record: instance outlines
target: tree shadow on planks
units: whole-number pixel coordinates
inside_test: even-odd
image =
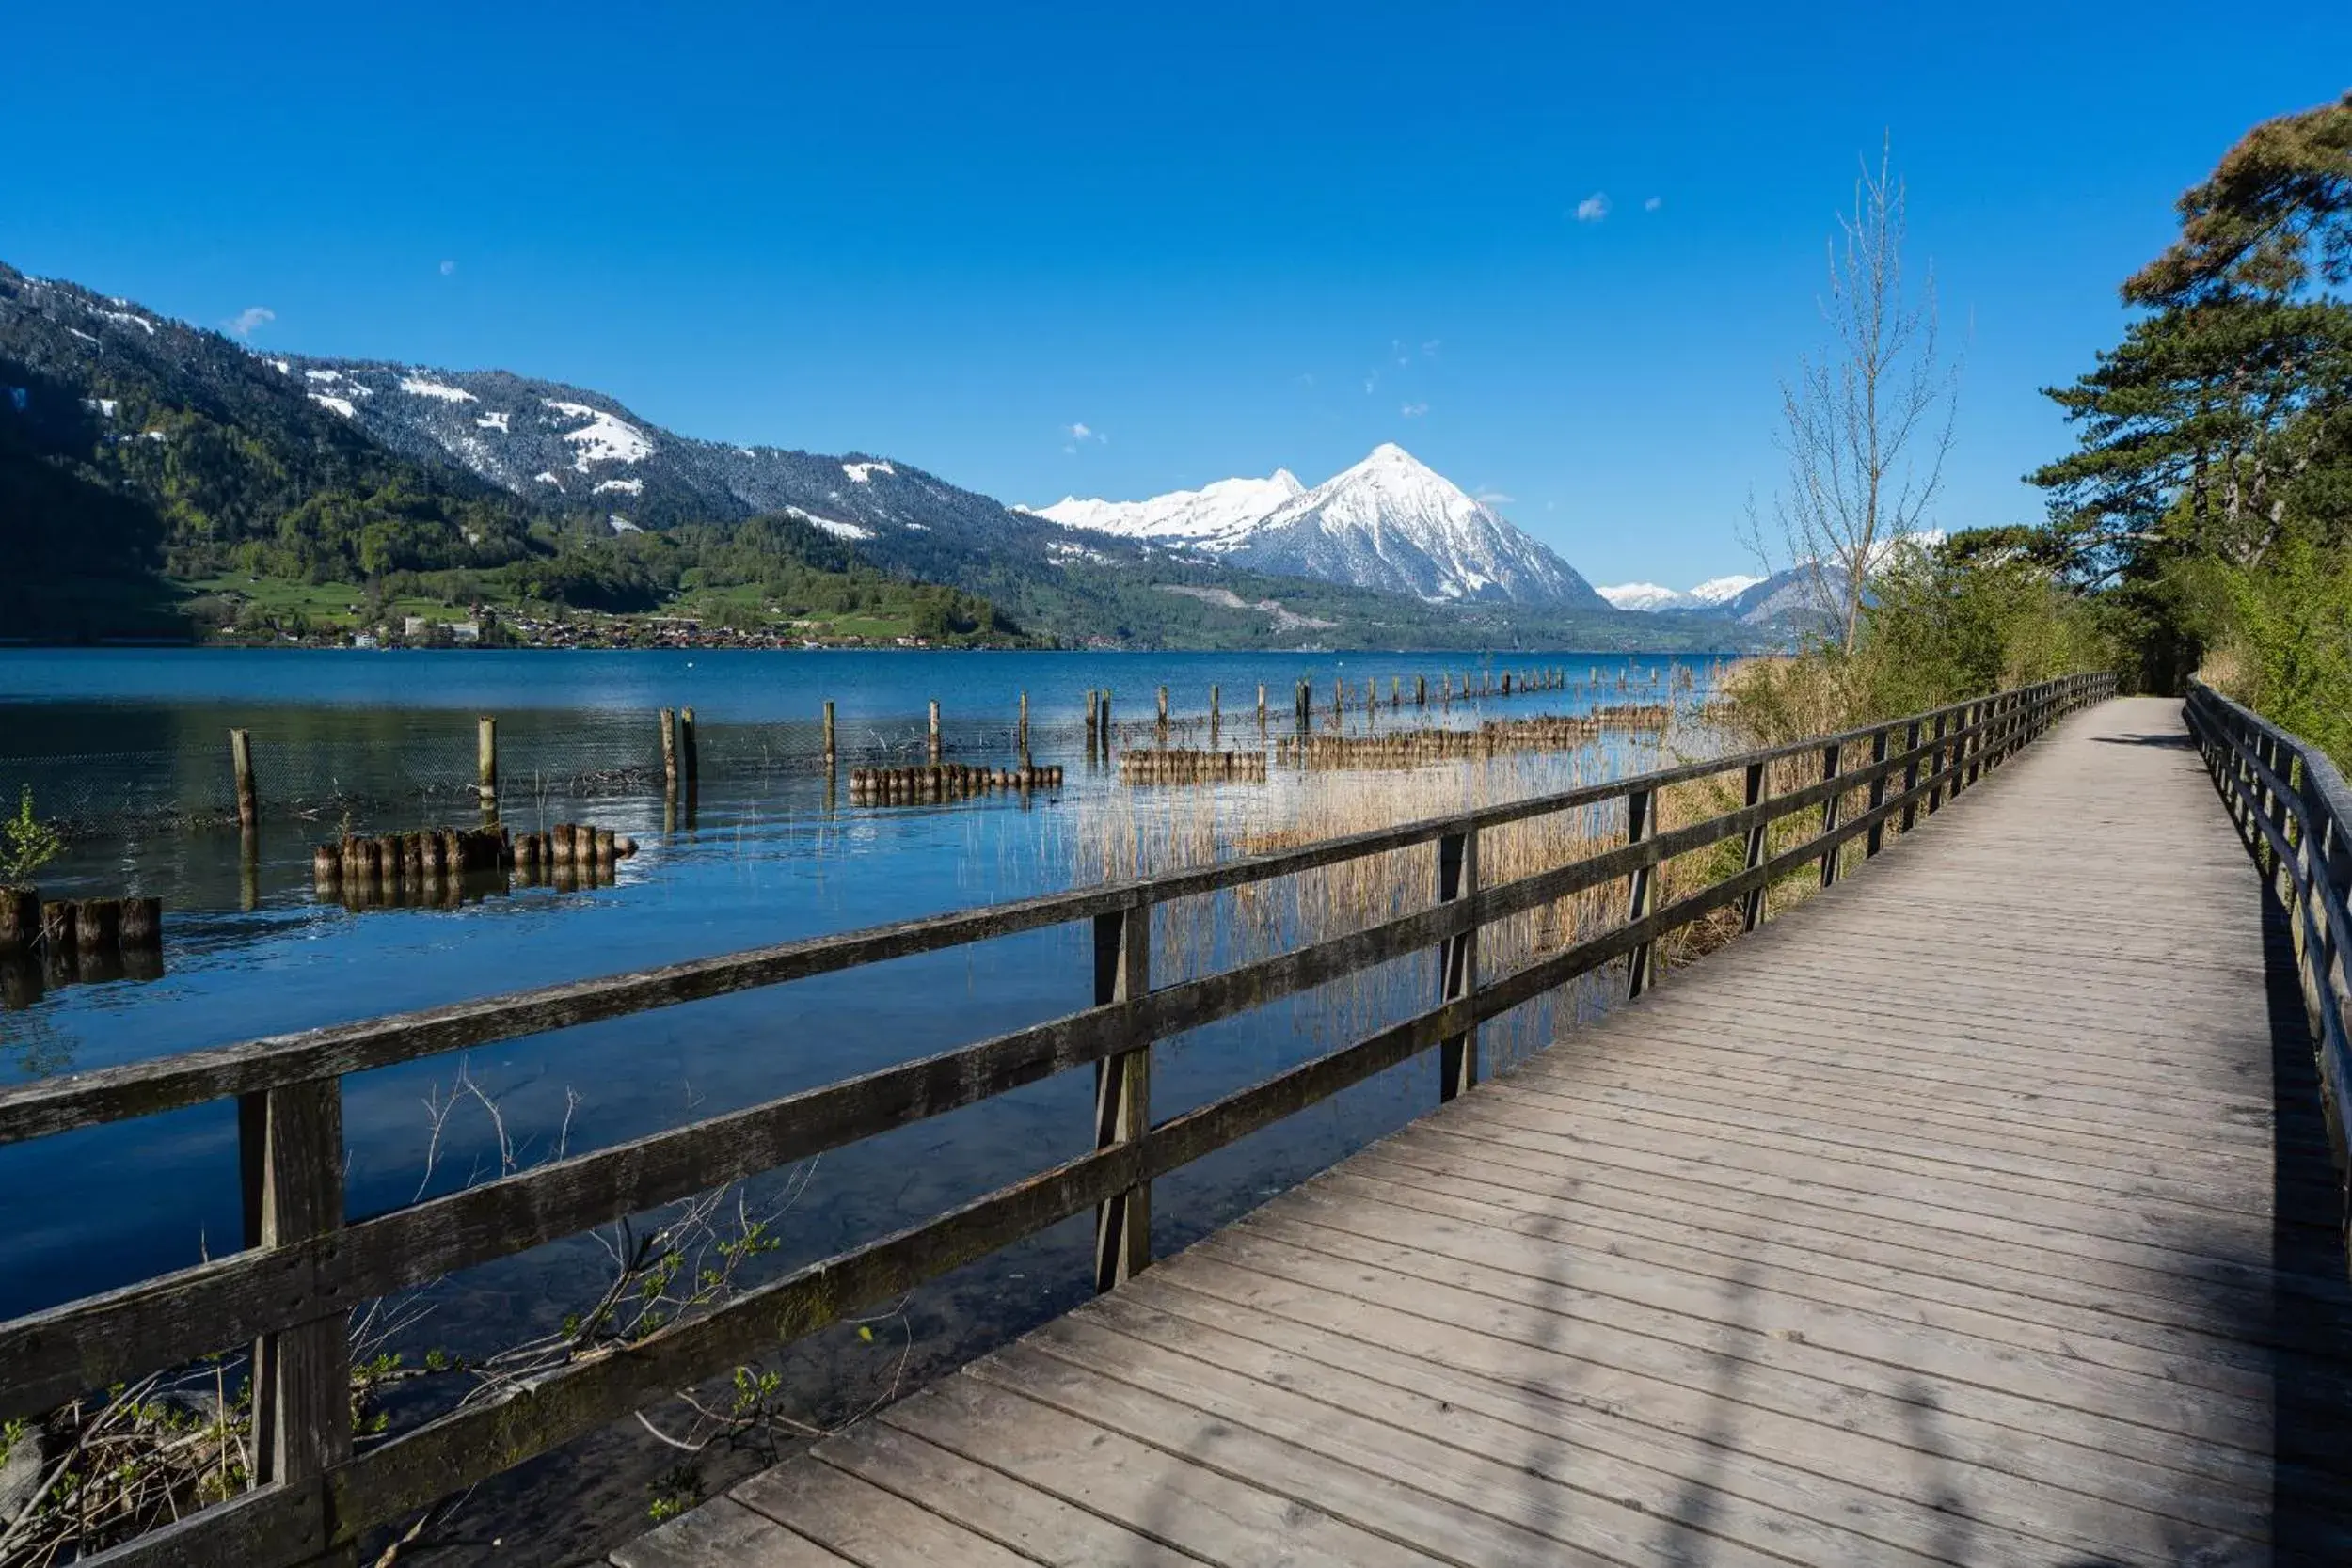
[[[2344,1189],[2327,1132],[2314,1051],[2285,915],[2267,889],[2255,882],[2249,891],[2259,902],[2265,965],[2267,1063],[2246,1060],[2248,1069],[2268,1069],[2272,1142],[2272,1221],[2266,1248],[2250,1248],[2225,1234],[2184,1231],[2167,1239],[2167,1245],[2213,1264],[2203,1317],[2212,1333],[2235,1340],[2269,1374],[2270,1562],[2280,1565],[2352,1563],[2352,1299],[2341,1226]]]
[[[2343,1236],[2344,1189],[2327,1130],[2314,1046],[2285,913],[2267,888],[2256,888],[2262,917],[2275,1122],[2270,1324],[2264,1325],[2274,1357],[2273,1456],[2278,1474],[2273,1538],[2279,1562],[2352,1562],[2352,1294]]]
[[[2092,736],[2089,738],[2099,744],[2174,750],[2194,750],[2195,740],[2186,731],[2169,732]]]

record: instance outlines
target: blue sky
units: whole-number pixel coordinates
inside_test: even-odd
[[[1747,563],[1734,533],[1745,497],[1775,483],[1776,381],[1814,340],[1824,246],[1862,154],[1888,132],[1913,196],[1912,258],[1935,264],[1947,337],[1968,356],[1942,523],[1954,527],[2039,515],[2018,475],[2070,439],[2036,388],[2074,375],[2122,326],[2114,285],[2169,237],[2171,201],[2253,120],[2321,102],[2352,83],[2352,8],[2272,7],[2260,28],[2230,26],[2211,5],[2113,7],[1816,8],[1510,6],[855,7],[556,6],[19,6],[8,18],[0,81],[13,141],[0,174],[0,259],[213,325],[248,319],[255,346],[522,371],[601,388],[683,434],[899,457],[1011,501],[1137,495],[1286,466],[1311,483],[1392,439],[1496,503],[1597,580],[1691,581]]]

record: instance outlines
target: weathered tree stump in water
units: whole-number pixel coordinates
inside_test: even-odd
[[[79,901],[77,905],[75,944],[82,953],[104,953],[119,949],[120,942],[120,900],[114,898],[95,898]]]
[[[119,931],[120,946],[126,950],[150,950],[160,946],[162,939],[161,905],[159,897],[148,895],[127,897],[121,900]]]
[[[40,901],[38,890],[29,886],[0,886],[0,958],[21,955],[34,946],[40,936]]]

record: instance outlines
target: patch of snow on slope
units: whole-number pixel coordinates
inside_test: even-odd
[[[642,528],[621,515],[614,514],[608,516],[608,524],[615,534],[642,532]]]
[[[281,374],[292,376],[292,372],[290,363],[282,358],[269,361]]]
[[[459,388],[417,377],[402,376],[399,382],[400,389],[414,395],[433,398],[453,404],[477,402],[475,395]]]
[[[852,540],[868,540],[875,537],[874,531],[853,523],[822,517],[797,507],[787,507],[787,513],[835,537]]]
[[[554,486],[561,492],[564,488],[560,478],[551,471],[542,471],[534,476],[535,482]]]
[[[853,482],[863,483],[870,483],[870,476],[877,471],[895,476],[895,468],[886,461],[869,461],[857,463],[846,463],[842,465],[843,471]]]
[[[510,417],[507,411],[501,410],[477,417],[475,420],[477,427],[495,431],[501,434],[510,434],[508,422]]]
[[[126,310],[107,311],[101,310],[94,312],[103,318],[121,324],[140,326],[151,337],[155,335],[157,328],[152,321]]]
[[[542,399],[546,406],[567,417],[589,420],[587,426],[565,433],[562,438],[580,448],[573,467],[585,474],[592,463],[612,461],[633,464],[650,455],[655,448],[644,432],[611,414],[581,404]]]
[[[644,482],[638,478],[606,480],[593,486],[592,494],[602,494],[612,492],[619,492],[633,495],[643,495]]]
[[[103,346],[102,341],[93,335],[83,332],[75,328],[68,328],[69,332],[73,336],[95,345]]]
[[[347,419],[356,418],[356,410],[351,401],[339,397],[313,392],[309,395],[310,400],[323,405]]]
[[[111,419],[116,416],[119,401],[109,398],[87,398],[84,400],[84,405],[98,412],[104,418]]]

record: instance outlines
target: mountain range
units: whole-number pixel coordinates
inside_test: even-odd
[[[1382,443],[1359,463],[1309,490],[1285,468],[1265,480],[1235,479],[1129,503],[1069,498],[1037,513],[1072,530],[1156,542],[1271,573],[1319,578],[1406,594],[1433,603],[1487,601],[1598,610],[1607,602],[1557,554],[1393,443]]]
[[[1711,578],[1684,592],[1644,581],[1599,587],[1595,590],[1609,603],[1621,610],[1643,611],[1718,608],[1765,578],[1740,573]]]
[[[696,440],[660,428],[605,393],[509,372],[265,353],[71,283],[0,269],[0,636],[156,630],[190,580],[389,581],[455,603],[466,594],[649,609],[698,582],[749,581],[864,568],[975,596],[981,618],[1068,642],[1125,646],[1534,646],[1727,648],[1757,641],[1734,621],[1708,626],[1615,610],[1553,552],[1393,445],[1311,490],[1286,472],[1136,504],[1069,500],[1038,513],[1016,509],[880,453],[828,454]]]

